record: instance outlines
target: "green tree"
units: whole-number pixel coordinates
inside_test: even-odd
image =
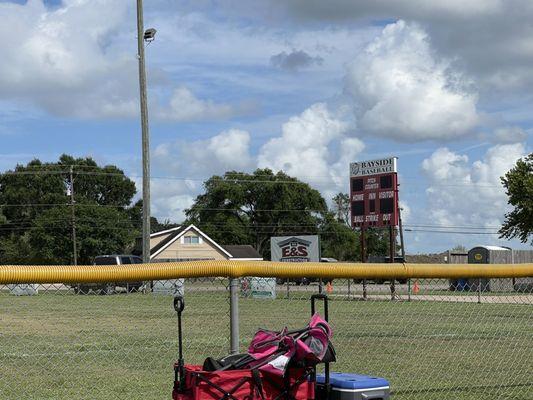
[[[359,232],[355,232],[352,228],[348,227],[343,221],[338,221],[334,213],[327,213],[324,218],[320,226],[321,250],[321,255],[324,257],[331,257],[336,259],[339,261],[360,261],[360,241]]]
[[[186,210],[187,222],[196,225],[220,244],[251,244],[266,258],[270,253],[270,236],[276,236],[298,234],[318,234],[320,222],[327,210],[326,203],[318,191],[306,184],[281,172],[275,173],[268,169],[259,169],[250,174],[233,171],[227,172],[222,176],[213,176],[204,183],[205,193],[198,196],[190,209]]]
[[[336,210],[329,211],[325,201],[318,191],[306,184],[282,172],[274,173],[268,169],[259,169],[250,174],[233,171],[227,172],[222,176],[213,176],[204,183],[205,192],[197,197],[190,209],[186,210],[187,222],[196,225],[220,244],[251,244],[267,259],[270,255],[270,237],[277,236],[320,234],[322,256],[335,258],[341,261],[355,261],[360,259],[359,233],[354,231],[346,222],[344,217],[338,220]],[[367,238],[370,254],[388,254],[387,235],[377,230],[369,230]],[[346,203],[347,195],[341,193],[337,195]]]
[[[160,221],[155,217],[152,216],[150,220],[150,225],[151,233],[153,233],[169,229],[180,226],[181,224],[172,222],[168,219]],[[142,221],[142,199],[139,199],[134,205],[127,210],[131,220],[136,223],[140,226],[140,221]]]
[[[3,213],[8,222],[12,224],[16,224],[23,227],[29,224],[44,210],[51,204],[65,204],[68,200],[65,193],[65,181],[68,171],[60,170],[58,166],[51,164],[44,164],[38,160],[33,160],[25,166],[19,165],[12,171],[8,171],[0,175],[0,204],[3,205]],[[1,232],[6,235],[13,233],[7,230]]]
[[[366,249],[367,257],[372,256],[389,256],[390,252],[389,239],[389,232],[388,228],[368,228],[365,232],[365,236],[367,247]],[[396,249],[398,250],[398,245],[396,245]]]
[[[0,175],[0,204],[6,204],[3,213],[7,220],[22,223],[31,222],[41,213],[50,207],[62,204],[67,204],[70,200],[66,195],[70,166],[73,166],[74,173],[75,197],[76,202],[107,206],[115,206],[119,208],[124,208],[128,206],[136,192],[135,185],[121,170],[114,166],[99,167],[92,158],[76,158],[66,155],[62,155],[57,163],[43,163],[39,160],[33,160],[25,166],[17,165],[13,171],[8,171]]]
[[[344,225],[344,228],[332,225],[330,220],[326,219],[330,225],[329,229],[335,232],[335,235],[339,235],[345,238],[345,242],[338,243],[332,242],[327,244],[330,249],[335,249],[339,257],[330,256],[342,260],[350,260],[361,261],[360,246],[360,234],[359,230],[354,231],[351,227],[350,216],[350,198],[348,194],[344,193],[338,193],[332,199],[332,207],[331,212],[335,217],[335,221]],[[389,256],[389,236],[388,229],[367,228],[365,231],[366,251],[367,256]]]
[[[63,154],[56,163],[44,163],[39,160],[34,160],[25,165],[17,165],[14,170],[0,174],[0,205],[6,221],[0,222],[0,258],[6,262],[70,263],[73,257],[72,228],[73,219],[68,192],[70,185],[70,168],[73,168],[74,197],[75,203],[74,209],[77,232],[78,263],[88,263],[96,254],[127,251],[140,227],[140,218],[135,220],[136,214],[130,211],[130,204],[136,191],[134,182],[124,175],[123,171],[114,166],[98,166],[96,162],[90,158],[76,158]],[[18,247],[24,256],[15,255]]]
[[[124,211],[113,207],[86,207],[82,206],[76,208],[76,222],[78,257],[78,263],[83,264],[91,263],[95,255],[123,253],[126,249],[132,245],[137,233],[132,222]],[[48,210],[39,215],[34,222],[33,226],[29,233],[29,242],[31,246],[34,262],[38,264],[70,264],[73,260],[71,233],[71,218],[70,207],[60,206]]]
[[[25,233],[23,234],[11,234],[0,239],[0,264],[11,264],[15,265],[28,264],[33,264],[32,251],[29,241],[29,235]]]
[[[333,212],[335,213],[336,217],[339,222],[343,222],[345,224],[349,227],[351,227],[350,216],[350,198],[348,194],[344,193],[339,193],[333,197],[332,202]]]
[[[500,179],[506,189],[506,193],[509,197],[508,202],[514,209],[505,215],[505,220],[499,232],[501,237],[509,239],[517,237],[524,243],[528,241],[529,237],[533,235],[533,152],[526,157],[518,160],[515,166]],[[531,242],[533,245],[533,238]]]
[[[78,197],[88,202],[104,206],[110,206],[126,208],[130,205],[133,197],[136,193],[135,183],[126,176],[122,170],[115,166],[109,165],[99,167],[95,161],[91,158],[76,158],[66,155],[61,155],[58,165],[65,169],[73,164],[76,201]]]

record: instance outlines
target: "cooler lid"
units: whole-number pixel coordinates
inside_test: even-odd
[[[373,388],[389,386],[389,382],[383,378],[371,376],[348,373],[330,373],[330,383],[333,388],[346,389],[358,389]],[[322,374],[317,374],[317,383],[324,383],[326,377]]]

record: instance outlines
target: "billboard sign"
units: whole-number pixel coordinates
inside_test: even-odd
[[[319,239],[317,235],[306,235],[304,236],[293,236],[271,237],[271,261],[292,262],[320,262]]]
[[[397,173],[397,157],[391,157],[383,159],[355,162],[350,164],[350,188],[351,222],[352,227],[358,227],[362,228],[373,227],[381,227],[394,226],[398,225],[398,196]]]

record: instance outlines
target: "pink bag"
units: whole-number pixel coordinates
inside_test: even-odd
[[[281,377],[285,372],[290,361],[299,362],[303,362],[307,365],[315,365],[323,359],[327,351],[329,340],[332,334],[329,324],[316,313],[311,319],[309,325],[304,329],[298,331],[290,332],[285,328],[280,332],[265,330],[260,330],[255,334],[247,352],[256,360],[250,364],[251,368],[255,368]]]

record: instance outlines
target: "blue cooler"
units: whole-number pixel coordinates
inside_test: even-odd
[[[388,400],[390,397],[390,384],[386,379],[377,377],[347,373],[330,373],[330,382],[331,390],[329,400]],[[318,388],[324,384],[325,379],[323,374],[319,374],[316,378]]]

